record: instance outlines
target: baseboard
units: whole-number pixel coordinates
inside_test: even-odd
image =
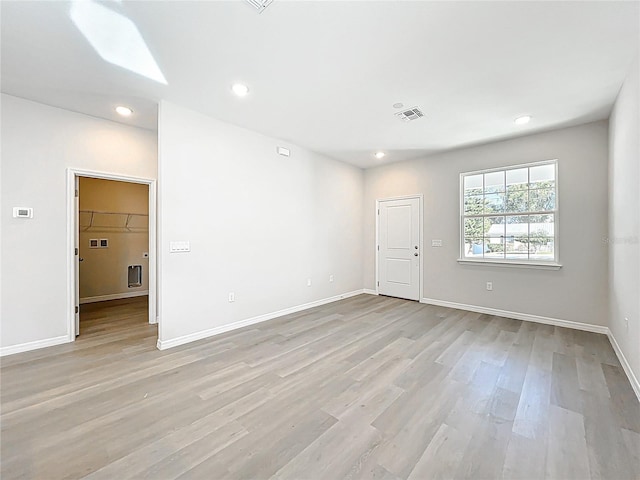
[[[640,399],[640,383],[635,375],[621,349],[619,345],[612,332],[608,329],[607,335],[612,346],[625,372],[636,395],[639,401]]]
[[[365,294],[374,295],[378,295],[378,292],[376,290],[368,289],[364,289],[363,292]]]
[[[41,340],[24,343],[0,348],[0,356],[12,355],[42,348],[68,343],[69,343],[69,335],[55,337]]]
[[[421,303],[451,308],[498,316],[539,323],[574,329],[603,334],[607,335],[609,331],[608,327],[566,320],[559,319],[524,313],[501,310],[492,308],[458,303],[427,298],[422,298]]]
[[[148,289],[143,291],[135,291],[104,295],[80,298],[79,304],[83,304],[92,303],[113,300],[131,298],[141,296],[145,296],[149,294]]]
[[[157,348],[163,350],[206,338],[269,320],[319,306],[365,293],[363,289],[358,290],[292,307],[274,312],[258,316],[213,328],[178,337],[173,339],[163,341],[158,338]]]

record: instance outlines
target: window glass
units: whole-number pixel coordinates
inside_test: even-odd
[[[503,169],[462,175],[463,194],[461,200],[462,206],[461,258],[502,261],[503,260],[557,262],[555,246],[557,239],[555,224],[557,211],[556,170],[556,161],[539,164],[516,166]]]

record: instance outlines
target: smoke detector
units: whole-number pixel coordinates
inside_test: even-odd
[[[270,5],[271,4],[273,0],[246,0],[249,4],[253,6],[258,12],[258,13],[262,13],[266,7]]]
[[[417,107],[415,107],[402,111],[394,114],[398,117],[402,120],[406,122],[416,120],[424,116],[423,112]]]

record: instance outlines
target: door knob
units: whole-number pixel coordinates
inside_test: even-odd
[[[79,262],[82,262],[84,259],[85,258],[79,257]]]
[[[418,257],[416,256],[420,255],[416,252],[415,254],[414,252],[414,256]]]
[[[418,248],[417,244],[416,246],[413,247],[417,250]]]

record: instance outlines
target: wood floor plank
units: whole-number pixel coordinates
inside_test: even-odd
[[[86,476],[86,480],[109,480],[115,478],[140,478],[150,474],[176,477],[188,471],[191,465],[200,463],[249,433],[243,426],[234,421],[223,423],[210,422],[208,416],[192,425],[178,430],[146,445]],[[192,452],[188,462],[184,462],[188,449],[195,443],[200,441],[208,447],[197,459]],[[168,457],[172,461],[165,461]],[[177,458],[183,459],[181,463]],[[181,455],[175,455],[177,451]]]
[[[516,337],[516,332],[501,330],[491,348],[487,349],[484,357],[484,361],[500,366],[503,366],[508,356],[508,353]]]
[[[441,424],[439,428],[424,452],[407,478],[413,480],[431,479],[436,480],[440,479],[445,480],[451,478],[451,474],[456,471],[463,457],[463,455],[471,439],[471,436],[445,424]]]
[[[402,358],[407,347],[413,344],[413,340],[411,340],[401,337],[356,365],[345,373],[356,380],[361,380],[372,373],[391,360]]]
[[[579,388],[583,391],[589,392],[595,395],[610,398],[610,394],[606,380],[602,369],[602,365],[595,355],[580,355],[575,358],[576,362]]]
[[[583,479],[591,478],[586,440],[585,435],[583,415],[555,405],[551,405],[549,413],[549,435],[547,445],[545,472],[545,479]],[[567,458],[574,459],[568,463]]]
[[[400,478],[392,474],[383,467],[375,463],[372,459],[376,458],[374,456],[370,456],[360,465],[356,465],[345,475],[344,480],[400,480]]]
[[[261,441],[252,443],[252,448],[247,448],[243,456],[233,455],[231,459],[224,450],[216,459],[227,467],[234,478],[255,478],[257,471],[264,478],[270,477],[299,455],[308,446],[338,422],[335,418],[316,409],[312,414],[307,414],[299,420],[280,424],[280,428],[269,428],[264,430],[267,436],[261,437]],[[270,441],[274,443],[269,449],[264,449],[263,444]],[[240,450],[235,448],[229,448],[229,453],[233,454],[235,450]]]
[[[360,425],[356,428],[351,428],[341,423],[337,423],[306,448],[295,458],[277,471],[273,478],[280,479],[308,478],[310,474],[317,478],[342,478],[349,475],[353,476],[354,472],[367,456],[380,445],[382,437],[378,430],[366,424]],[[349,448],[343,448],[346,444]]]
[[[470,345],[474,342],[477,336],[474,332],[467,330],[460,335],[437,357],[435,361],[445,366],[451,367],[457,363],[467,350]]]
[[[593,393],[584,391],[582,395],[582,410],[584,414],[584,426],[591,477],[605,479],[612,478],[623,479],[626,472],[630,472],[632,468],[630,455],[626,448],[621,429],[618,426],[608,398],[599,396]]]
[[[580,413],[582,412],[580,390],[575,357],[554,352],[553,356],[552,371],[552,380],[550,401],[554,405]]]
[[[604,363],[601,365],[607,384],[610,393],[612,410],[620,427],[630,430],[636,433],[640,433],[640,403],[633,390],[622,368]]]
[[[26,479],[256,479],[278,478],[318,480],[335,479],[530,478],[639,479],[640,471],[640,405],[606,336],[379,296],[360,295],[163,351],[156,350],[157,326],[147,324],[146,297],[81,306],[81,336],[73,343],[1,358],[0,363],[0,475],[3,480]]]
[[[522,326],[519,330],[507,354],[498,382],[498,386],[516,393],[520,393],[524,382],[531,352],[535,338],[536,325],[528,322],[523,322]]]
[[[426,396],[422,397],[422,406],[413,410],[406,423],[401,425],[398,423],[395,429],[397,433],[391,438],[389,442],[382,446],[378,462],[390,472],[402,478],[406,478],[412,470],[415,463],[419,460],[450,411],[453,407],[456,398],[463,392],[464,386],[454,381],[449,381],[441,384],[439,390],[431,393],[429,401]]]
[[[385,410],[372,422],[372,425],[390,437],[397,435],[410,421],[417,411],[421,410],[427,402],[432,405],[436,400],[436,396],[443,390],[435,387],[436,383],[439,387],[446,385],[457,385],[457,382],[444,382],[448,370],[440,364],[435,364],[435,371],[428,374],[429,381],[418,384],[412,388],[405,391]]]
[[[500,478],[502,472],[508,444],[511,434],[512,422],[503,422],[488,418],[482,420],[471,438],[453,478],[478,479],[489,479]]]
[[[528,366],[523,385],[512,431],[516,434],[532,439],[541,441],[547,437],[548,431],[548,419],[550,402],[552,375],[553,348],[551,336],[547,332],[549,326],[542,326],[537,331],[533,344]]]
[[[545,477],[545,462],[547,446],[547,438],[533,439],[513,433],[510,438],[505,456],[504,464],[501,478],[505,480],[523,480],[540,479]]]
[[[635,473],[640,472],[640,434],[631,431],[626,429],[621,429],[621,433],[629,456],[629,462],[631,466],[630,472],[625,472],[625,474],[631,474]]]

